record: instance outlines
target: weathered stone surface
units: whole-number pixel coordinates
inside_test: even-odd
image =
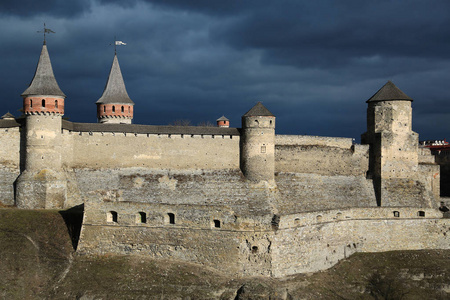
[[[0,122],[0,187],[0,200],[4,204],[15,204],[21,208],[67,208],[84,203],[84,217],[78,252],[87,255],[113,253],[139,255],[199,264],[237,276],[271,276],[280,277],[301,272],[312,272],[325,269],[356,252],[372,252],[407,249],[449,249],[449,222],[438,209],[440,199],[439,168],[428,150],[418,148],[418,135],[412,131],[411,101],[407,99],[382,100],[369,101],[367,131],[363,136],[363,145],[355,144],[351,138],[275,135],[275,117],[260,104],[243,116],[243,129],[153,126],[141,125],[85,124],[62,121],[58,114],[38,113],[27,115],[23,122]]]

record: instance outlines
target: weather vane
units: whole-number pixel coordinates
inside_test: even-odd
[[[117,53],[116,50],[117,46],[126,45],[127,45],[126,43],[122,41],[119,41],[116,39],[116,35],[114,38],[114,48],[115,54]]]
[[[46,25],[44,22],[44,29],[40,31],[37,31],[37,33],[43,33],[44,35],[44,44],[46,44],[46,34],[49,33],[55,33],[54,31],[46,27]]]

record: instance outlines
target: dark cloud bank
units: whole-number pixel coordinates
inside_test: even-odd
[[[167,124],[178,119],[189,119],[195,124],[208,121],[213,122],[223,114],[230,118],[233,126],[240,127],[240,117],[258,101],[262,101],[277,117],[277,133],[355,137],[358,141],[365,128],[366,101],[389,79],[414,100],[414,129],[424,139],[449,137],[446,123],[450,106],[447,86],[450,79],[450,2],[442,1],[189,1],[74,1],[48,1],[1,1],[0,6],[0,20],[2,27],[1,67],[2,109],[18,115],[21,104],[20,95],[32,78],[42,43],[42,35],[36,33],[44,23],[57,33],[48,36],[48,46],[55,74],[62,90],[68,95],[66,113],[72,121],[95,122],[95,101],[101,96],[113,57],[112,43],[115,36],[129,44],[118,49],[119,59],[129,94],[136,104],[135,122],[145,124]]]

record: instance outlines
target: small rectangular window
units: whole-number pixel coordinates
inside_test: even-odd
[[[221,227],[221,223],[220,220],[216,220],[212,221],[214,222],[214,227],[216,228],[220,228]]]
[[[137,222],[143,224],[147,223],[147,217],[145,212],[139,212],[137,218],[138,216]]]
[[[266,146],[261,146],[261,153],[266,153]]]
[[[173,213],[169,213],[167,214],[168,218],[169,224],[175,224],[175,215]]]
[[[117,212],[113,211],[111,211],[107,213],[107,222],[112,222],[117,223],[118,219],[118,215]]]

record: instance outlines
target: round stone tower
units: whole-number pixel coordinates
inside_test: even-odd
[[[66,180],[62,170],[61,152],[62,139],[61,135],[62,119],[64,113],[64,101],[66,96],[60,89],[54,76],[51,63],[46,44],[44,42],[35,75],[29,87],[22,93],[23,101],[23,112],[26,119],[25,126],[21,138],[24,142],[25,148],[21,153],[21,173],[16,182],[16,205],[21,208],[63,208],[66,196]]]
[[[96,102],[97,106],[97,118],[99,123],[115,123],[132,124],[133,112],[134,103],[128,95],[118,61],[117,54],[115,54],[109,76],[103,94],[100,99]]]
[[[275,168],[274,164],[275,160],[275,117],[268,109],[264,107],[262,103],[258,102],[255,106],[242,116],[241,152],[240,161],[241,169],[248,180],[255,181],[273,181]]]

